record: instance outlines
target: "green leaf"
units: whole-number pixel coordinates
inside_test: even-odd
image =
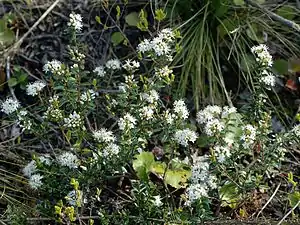
[[[10,78],[8,81],[8,85],[9,87],[13,87],[17,85],[18,83],[17,79],[15,78]]]
[[[152,165],[155,161],[154,159],[154,155],[150,152],[142,152],[138,155],[135,155],[136,160],[133,160],[133,167],[134,169],[137,173],[137,175],[141,180],[148,181],[148,174],[150,173],[152,166]]]
[[[0,19],[0,33],[2,33],[6,31],[7,29],[6,20],[2,19]]]
[[[234,209],[238,204],[238,202],[240,198],[240,194],[238,193],[238,189],[234,183],[227,183],[222,186],[219,191],[220,195],[220,199],[222,200],[221,206],[224,207],[228,206]]]
[[[175,188],[183,188],[187,186],[187,181],[190,177],[191,175],[191,171],[187,170],[167,170],[166,174],[165,175],[165,183],[169,184],[170,185]]]
[[[257,62],[256,62],[254,57],[253,54],[243,54],[243,57],[240,63],[240,67],[243,71],[247,72],[249,71],[253,71],[253,70],[257,64]]]
[[[233,0],[234,4],[240,6],[244,5],[245,3],[245,1],[243,0]]]
[[[296,206],[300,200],[300,192],[296,191],[296,192],[288,194],[288,197],[291,208],[292,207]]]
[[[131,12],[133,13],[128,14],[125,18],[126,23],[130,26],[132,26],[137,27],[137,26],[139,22],[139,13],[137,12]]]
[[[0,44],[7,45],[9,45],[13,43],[15,39],[15,35],[14,32],[8,29],[4,31],[5,32],[0,33]]]
[[[28,76],[27,74],[23,73],[21,73],[17,78],[19,83],[22,83],[26,81]]]
[[[276,13],[280,16],[285,18],[289,20],[293,20],[295,18],[296,14],[296,12],[293,7],[288,5],[285,5],[283,6],[278,9],[277,9]]]
[[[161,21],[165,19],[166,18],[166,14],[164,13],[163,9],[157,9],[155,12],[155,19],[160,22]]]
[[[98,16],[95,17],[96,22],[99,22],[97,23],[102,24],[101,20],[102,19]]]
[[[125,38],[124,35],[120,32],[114,32],[111,37],[111,41],[113,44],[113,46],[116,46],[123,42]]]
[[[288,69],[289,65],[288,66],[288,61],[287,61],[283,59],[277,59],[279,60],[275,60],[273,64],[273,69],[277,71],[278,73],[282,75],[286,75],[288,73]]]

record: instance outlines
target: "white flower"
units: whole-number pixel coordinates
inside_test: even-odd
[[[80,116],[77,112],[74,111],[72,114],[70,114],[68,118],[64,118],[64,126],[70,128],[78,128],[82,126],[83,124],[82,120]]]
[[[229,115],[230,114],[236,113],[237,111],[238,110],[234,107],[232,107],[224,106],[222,112],[222,116],[223,118]]]
[[[65,198],[68,202],[69,205],[73,206],[77,206],[77,202],[81,203],[83,200],[83,196],[82,191],[78,190],[75,191],[74,189],[72,192],[71,190]]]
[[[224,128],[225,127],[223,122],[222,122],[218,119],[213,119],[209,121],[208,121],[205,126],[204,128],[204,132],[209,136],[213,136],[222,132]]]
[[[95,99],[97,94],[94,90],[90,89],[91,90],[88,90],[85,92],[81,94],[80,99],[80,104],[82,104],[82,105],[87,103],[90,102]]]
[[[143,93],[141,94],[141,98],[142,100],[146,100],[148,103],[152,104],[156,104],[159,99],[159,95],[156,90],[153,89],[151,90],[147,93]]]
[[[102,129],[93,132],[93,137],[95,141],[100,142],[106,142],[104,143],[114,142],[116,138],[114,137],[116,136],[114,136],[112,131],[107,131],[107,129],[105,128],[100,128]]]
[[[71,13],[69,16],[69,20],[68,25],[69,27],[73,27],[76,31],[81,31],[83,27],[82,20],[82,16],[79,14]]]
[[[22,173],[23,171],[23,173],[26,177],[30,177],[36,172],[37,168],[36,161],[32,160],[23,168]]]
[[[152,119],[154,114],[154,111],[152,107],[150,106],[145,106],[141,109],[140,110],[140,116],[145,119],[148,120]]]
[[[134,128],[135,125],[137,120],[131,115],[128,113],[126,113],[123,118],[120,118],[118,122],[118,127],[119,125],[120,130],[130,129]]]
[[[37,189],[41,187],[43,183],[42,182],[43,176],[39,174],[34,174],[36,175],[32,175],[29,180],[29,184],[32,189]]]
[[[230,158],[231,155],[230,150],[228,147],[219,146],[215,146],[214,149],[216,156],[218,162],[220,163],[224,163],[226,159]]]
[[[257,46],[253,46],[251,49],[252,53],[255,53],[257,57],[256,60],[258,62],[263,66],[266,67],[272,67],[273,63],[272,57],[269,52],[267,46],[263,44],[261,44]]]
[[[156,56],[161,57],[159,56],[164,56],[170,61],[172,60],[171,51],[171,46],[173,43],[175,38],[173,32],[169,29],[165,29],[160,32],[159,32],[158,36],[154,38],[151,40],[146,39],[139,44],[136,50],[140,53],[144,53],[149,54],[154,53]]]
[[[17,123],[20,127],[21,129],[22,127],[22,131],[27,130],[31,130],[32,124],[31,120],[27,117],[28,113],[26,110],[20,110],[17,115],[18,119],[17,118]]]
[[[222,108],[216,105],[208,105],[202,110],[197,113],[197,117],[196,119],[199,124],[204,124],[213,119],[214,118],[219,117],[222,111]]]
[[[190,142],[194,143],[196,140],[198,136],[197,133],[187,128],[182,130],[177,130],[174,135],[174,138],[176,142],[186,147],[188,146],[188,142]]]
[[[60,165],[63,166],[70,167],[68,168],[73,169],[78,168],[79,162],[79,161],[76,155],[73,154],[69,152],[66,152],[62,153],[62,154],[58,156],[57,160]]]
[[[243,140],[243,145],[245,148],[249,147],[249,145],[253,144],[256,138],[256,127],[255,129],[252,125],[248,124],[243,128],[243,135],[241,137],[242,142]]]
[[[152,46],[149,40],[147,39],[146,39],[140,43],[137,48],[137,51],[143,53],[145,53],[151,50],[152,48]]]
[[[50,72],[54,74],[61,75],[63,74],[62,63],[60,61],[53,59],[55,60],[49,61],[43,66],[44,73],[45,72]]]
[[[109,69],[114,70],[120,70],[121,68],[121,62],[117,59],[112,59],[107,61],[105,66]]]
[[[186,191],[188,198],[187,204],[189,205],[193,202],[203,197],[207,197],[208,195],[209,190],[216,189],[217,187],[217,178],[209,172],[209,165],[207,157],[203,156],[202,157],[198,157],[194,158],[194,162],[192,166],[192,174],[190,179],[191,183],[189,187],[188,187]]]
[[[1,105],[1,111],[8,115],[13,113],[13,112],[17,111],[17,110],[20,106],[20,104],[18,100],[14,100],[14,99],[10,97],[6,99]]]
[[[276,83],[276,77],[271,73],[265,70],[262,73],[261,82],[266,85],[269,86],[274,87]]]
[[[118,155],[120,150],[120,147],[117,145],[113,143],[108,144],[103,150],[102,155],[102,156],[106,158],[106,157],[110,157],[114,155]]]
[[[156,195],[158,196],[153,196],[154,199],[152,201],[155,206],[159,207],[163,205],[163,201],[162,203],[160,195]]]
[[[184,101],[182,100],[178,100],[174,102],[174,112],[176,113],[178,117],[184,120],[188,118],[189,114],[189,112],[186,106]]]
[[[97,67],[92,71],[95,73],[100,77],[104,77],[106,74],[106,72],[103,66],[99,66]]]
[[[293,127],[292,132],[298,137],[300,137],[300,125],[297,125]]]
[[[130,72],[133,72],[139,69],[140,65],[140,63],[134,60],[128,60],[130,59],[126,60],[124,65],[123,66],[124,69]]]
[[[173,72],[173,71],[171,68],[170,70],[168,66],[165,66],[165,67],[157,69],[156,70],[155,75],[160,78],[168,78]]]
[[[172,113],[170,113],[170,110],[166,110],[163,116],[165,120],[167,123],[167,124],[171,124],[169,125],[173,124],[174,120],[176,117],[176,115]]]
[[[39,157],[40,162],[46,165],[50,166],[52,164],[51,160],[50,155],[46,154],[44,155]]]
[[[31,83],[26,86],[27,90],[26,88],[27,95],[35,96],[47,85],[44,82],[40,81],[36,81],[33,83]]]

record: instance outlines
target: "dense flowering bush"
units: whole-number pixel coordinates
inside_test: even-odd
[[[196,121],[193,120],[184,100],[165,101],[163,97],[174,80],[173,70],[167,66],[174,56],[174,49],[178,49],[177,40],[180,36],[178,32],[170,29],[163,29],[153,38],[142,41],[137,48],[138,57],[123,62],[116,59],[109,59],[104,65],[100,65],[91,72],[85,70],[83,55],[76,44],[76,33],[82,29],[82,19],[80,15],[71,14],[69,24],[72,36],[69,51],[72,64],[65,64],[54,59],[44,65],[45,80],[31,83],[27,86],[26,94],[36,100],[36,104],[28,109],[17,100],[9,97],[1,105],[1,111],[17,121],[23,132],[37,137],[49,145],[48,151],[35,151],[32,160],[23,168],[23,175],[27,177],[30,188],[40,193],[37,208],[38,212],[57,218],[59,222],[69,223],[85,215],[96,215],[104,221],[107,215],[115,214],[125,218],[127,214],[142,219],[154,217],[167,221],[178,220],[207,219],[211,215],[210,206],[212,199],[218,199],[221,206],[229,206],[233,208],[254,189],[263,191],[266,180],[275,174],[280,165],[289,142],[285,141],[299,135],[299,127],[295,127],[291,132],[273,134],[271,126],[271,115],[260,107],[254,109],[255,117],[240,114],[235,107],[211,105],[207,106],[196,114]],[[268,71],[273,62],[266,46],[261,45],[252,48],[252,52],[256,55],[260,73],[256,80],[270,86],[275,86],[275,76]],[[253,100],[255,106],[261,106],[264,98],[260,95]],[[116,86],[112,81],[115,75],[119,77]],[[182,189],[182,194],[175,193]]]

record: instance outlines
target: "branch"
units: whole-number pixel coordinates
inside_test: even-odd
[[[269,15],[269,17],[291,28],[300,33],[300,26],[296,23],[290,20],[286,19],[271,11],[267,9],[266,9],[259,4],[255,2],[252,0],[245,0],[246,3],[254,7],[259,9],[268,15]]]

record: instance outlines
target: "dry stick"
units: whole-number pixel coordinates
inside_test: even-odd
[[[5,58],[16,51],[22,43],[27,37],[40,23],[40,22],[44,20],[45,18],[53,9],[61,0],[56,0],[43,14],[34,24],[17,42],[10,48],[9,49],[5,54]]]
[[[266,9],[259,4],[255,2],[252,0],[245,0],[245,2],[254,7],[259,9],[270,16],[270,18],[279,22],[297,31],[298,32],[300,32],[300,26],[296,23],[290,20],[284,18],[275,13],[272,12],[267,9]]]
[[[284,216],[277,225],[279,225],[283,222],[284,222],[285,219],[297,208],[300,203],[300,201],[298,201],[298,203]]]
[[[269,199],[259,212],[256,217],[257,220],[258,217],[263,211],[266,207],[271,201],[275,196],[277,192],[278,191],[280,186],[281,186],[281,183],[279,183],[271,197]]]

